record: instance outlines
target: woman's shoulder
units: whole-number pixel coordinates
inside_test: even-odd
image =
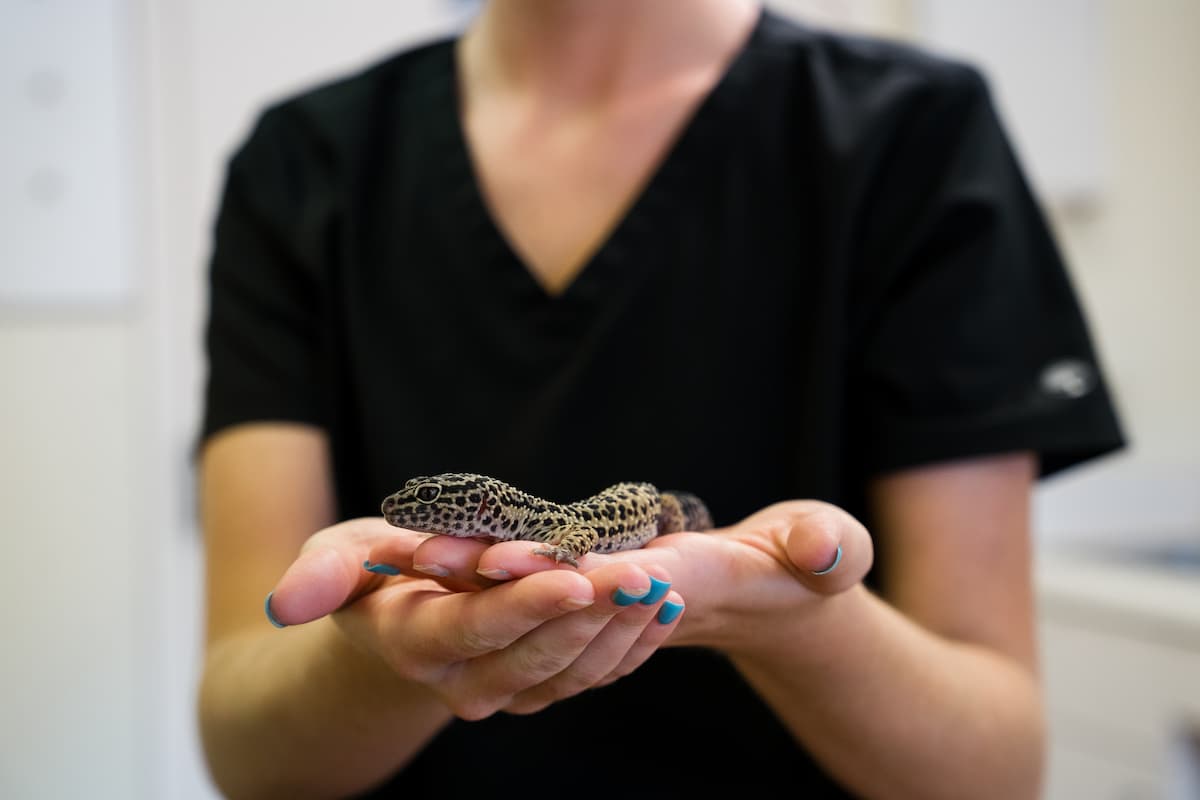
[[[265,139],[277,145],[284,140],[293,145],[329,152],[358,148],[384,124],[393,124],[407,116],[419,118],[421,114],[405,115],[405,110],[420,105],[427,109],[430,88],[453,81],[453,38],[438,38],[391,54],[353,70],[275,99],[260,110],[246,145],[253,146],[256,139]]]
[[[329,125],[345,125],[374,107],[404,101],[406,93],[421,93],[429,81],[452,79],[454,38],[439,38],[391,54],[341,76],[325,81],[282,99],[274,105]]]
[[[986,78],[974,64],[911,43],[885,37],[831,30],[766,11],[752,45],[762,57],[773,62],[774,69],[787,69],[821,101],[838,104],[862,104],[878,109],[893,107],[896,103],[917,104],[930,100],[975,101],[988,95]]]

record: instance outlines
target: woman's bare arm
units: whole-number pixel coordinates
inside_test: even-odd
[[[322,432],[304,426],[255,424],[233,428],[212,438],[201,457],[201,502],[207,558],[207,645],[199,708],[204,748],[216,783],[230,797],[329,796],[364,789],[393,772],[451,717],[449,711],[427,688],[399,680],[380,659],[352,645],[329,616],[307,625],[276,630],[263,613],[264,596],[296,558],[308,537],[333,522],[333,498],[326,440]]]
[[[822,601],[812,614],[795,614],[795,622],[732,644],[733,659],[794,733],[843,784],[867,798],[1036,798],[1039,789],[1043,746],[1042,713],[1036,671],[1034,617],[1030,580],[1029,499],[1035,461],[1024,454],[912,470],[876,482],[873,492],[879,536],[886,553],[884,583],[887,602],[860,586]]]

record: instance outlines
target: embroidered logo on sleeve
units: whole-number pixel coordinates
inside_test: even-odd
[[[1041,373],[1039,382],[1042,392],[1052,397],[1067,399],[1078,399],[1090,393],[1096,387],[1097,377],[1095,369],[1087,362],[1076,359],[1064,359],[1050,364]]]

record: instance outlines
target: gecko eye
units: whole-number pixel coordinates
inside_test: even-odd
[[[416,499],[422,503],[430,504],[436,501],[440,495],[442,489],[438,484],[428,483],[420,486],[416,489],[415,494]]]

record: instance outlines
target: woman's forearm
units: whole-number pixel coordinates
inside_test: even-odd
[[[771,649],[734,649],[733,661],[794,734],[840,782],[866,798],[1004,798],[1008,800],[1037,797],[1041,778],[1043,736],[1040,694],[1036,679],[1023,665],[992,650],[944,639],[917,625],[863,587],[826,599],[812,617],[797,617],[796,630],[757,639],[758,646],[769,641]]]
[[[284,629],[247,632],[227,637],[209,648],[200,693],[201,734],[216,785],[229,797],[339,797],[363,790],[385,779],[422,747],[451,717],[445,706],[426,689],[400,680],[377,660],[355,648],[328,617],[306,625]]]

